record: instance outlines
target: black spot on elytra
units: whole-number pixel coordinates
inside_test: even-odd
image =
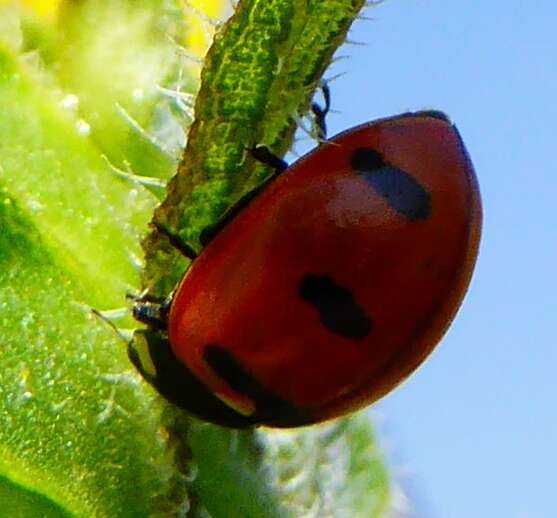
[[[365,338],[372,330],[372,321],[365,313],[363,309],[355,300],[350,290],[338,284],[330,277],[322,275],[305,274],[300,282],[299,293],[301,297],[318,311],[321,322],[330,331],[345,338],[357,340]]]
[[[359,148],[354,151],[351,158],[351,166],[359,174],[384,198],[391,207],[411,221],[426,219],[429,215],[431,210],[430,195],[414,177],[403,170],[386,162],[378,151],[370,148]]]
[[[204,347],[203,357],[208,366],[236,392],[246,396],[255,404],[256,411],[250,418],[253,422],[269,424],[277,426],[286,426],[290,423],[302,423],[311,422],[311,417],[301,409],[295,407],[279,397],[265,387],[250,373],[242,366],[229,350],[218,344],[210,344]]]

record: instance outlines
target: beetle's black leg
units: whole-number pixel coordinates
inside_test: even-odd
[[[173,233],[169,230],[165,226],[158,223],[159,222],[152,221],[151,224],[157,231],[166,236],[171,245],[179,251],[183,255],[190,260],[194,260],[198,255],[196,251],[182,240],[179,236]]]
[[[323,81],[320,86],[324,102],[324,106],[322,106],[316,102],[312,102],[311,106],[311,110],[314,116],[314,120],[318,131],[318,135],[319,139],[325,139],[327,135],[326,118],[330,110],[331,104],[331,97],[330,90],[327,83]]]
[[[274,176],[281,173],[288,168],[288,164],[283,160],[271,152],[268,147],[262,145],[258,145],[248,149],[252,157],[263,164],[272,167],[274,170]]]

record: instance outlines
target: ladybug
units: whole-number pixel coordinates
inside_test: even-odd
[[[151,326],[138,334],[129,356],[147,380],[167,399],[206,421],[237,428],[250,426],[293,427],[315,423],[350,413],[379,399],[405,380],[430,354],[451,323],[467,289],[478,253],[482,215],[480,195],[473,167],[457,129],[442,112],[420,111],[373,121],[340,133],[289,167],[262,146],[251,151],[256,158],[275,167],[276,174],[253,195],[237,204],[218,226],[203,233],[204,248],[199,256],[164,227],[156,227],[193,262],[166,305],[143,299],[136,302],[134,315]]]

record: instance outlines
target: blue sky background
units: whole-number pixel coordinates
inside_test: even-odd
[[[477,170],[484,203],[484,230],[479,261],[470,291],[453,326],[432,358],[405,384],[373,409],[394,467],[416,507],[416,516],[439,518],[557,518],[556,473],[557,406],[555,400],[557,369],[556,325],[557,319],[557,5],[549,0],[528,3],[515,0],[484,2],[448,2],[444,0],[390,0],[366,13],[376,19],[357,23],[350,37],[367,45],[342,47],[340,54],[352,56],[329,72],[330,76],[342,70],[348,74],[332,83],[334,108],[341,112],[329,118],[330,134],[371,119],[410,110],[434,108],[446,111],[459,127]]]

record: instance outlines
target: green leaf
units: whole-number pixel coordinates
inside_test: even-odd
[[[70,513],[88,516],[140,516],[165,492],[176,471],[160,421],[163,406],[132,369],[127,359],[125,347],[110,329],[92,316],[89,306],[104,307],[123,302],[123,295],[137,275],[129,254],[138,252],[139,225],[144,226],[153,203],[148,194],[131,189],[116,178],[93,146],[76,130],[75,122],[62,113],[46,90],[40,87],[7,50],[0,52],[0,157],[2,195],[0,201],[0,307],[2,368],[0,372],[1,410],[0,470],[5,480],[39,494]],[[116,207],[129,206],[133,199],[133,209],[119,215]]]
[[[4,478],[0,478],[0,506],[4,515],[12,517],[17,517],[40,516],[46,518],[54,518],[70,516],[67,512],[40,494],[35,493],[13,483],[9,480]]]

